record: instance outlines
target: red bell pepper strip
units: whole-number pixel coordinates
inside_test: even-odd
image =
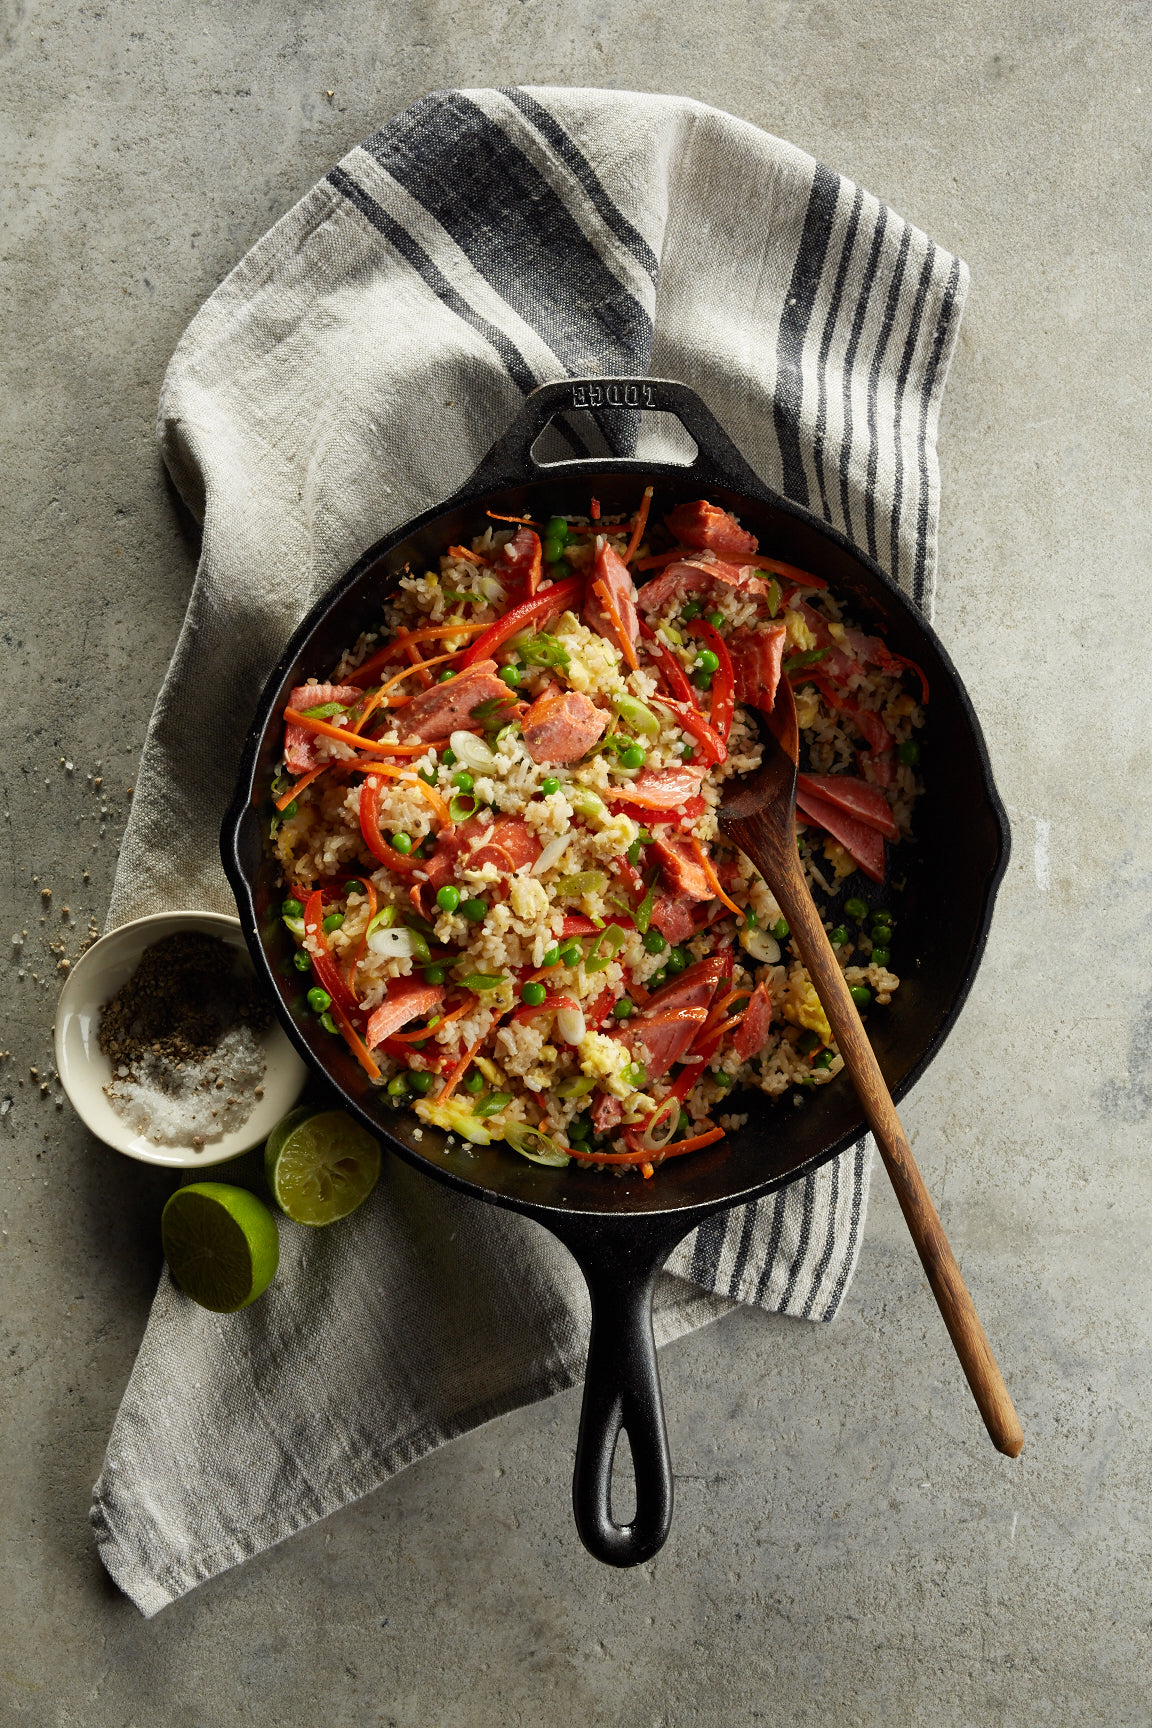
[[[515,1009],[509,1017],[513,1022],[531,1018],[535,1016],[559,1012],[564,1009],[579,1010],[581,1005],[574,999],[568,996],[552,996],[546,998],[544,1002],[535,1006],[525,1004]]]
[[[314,972],[321,986],[331,998],[334,1009],[338,1007],[348,1016],[359,1015],[359,1006],[341,973],[323,930],[323,890],[316,888],[309,897],[304,909],[305,947],[311,958]]]
[[[714,731],[727,743],[733,715],[734,701],[734,669],[727,645],[714,627],[705,620],[697,620],[695,627],[704,637],[719,662],[719,667],[713,678],[711,721]]]
[[[404,856],[382,839],[379,822],[379,803],[381,784],[379,779],[369,775],[362,784],[359,805],[360,826],[363,838],[369,850],[375,858],[397,874],[407,874],[415,871],[421,861],[419,855]]]
[[[695,708],[666,696],[656,694],[651,699],[671,709],[676,715],[682,730],[689,733],[706,753],[709,763],[722,764],[726,759],[728,751],[724,740],[719,733]],[[729,706],[728,716],[729,726],[731,719],[731,706]],[[731,663],[729,659],[729,674],[731,678]]]
[[[703,812],[705,805],[703,797],[697,794],[689,797],[684,801],[684,815],[674,810],[661,810],[656,807],[645,807],[627,802],[614,802],[614,810],[628,816],[640,826],[652,827],[663,824],[681,827],[694,823]]]
[[[678,660],[661,642],[646,620],[639,619],[640,632],[645,641],[648,653],[657,663],[675,697],[682,702],[695,706],[692,688]]]
[[[582,596],[585,585],[584,577],[572,577],[554,585],[513,607],[475,639],[465,652],[461,661],[461,671],[478,660],[490,658],[501,645],[528,625],[546,616],[551,612],[561,612]]]

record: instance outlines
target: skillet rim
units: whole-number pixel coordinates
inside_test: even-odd
[[[701,460],[689,465],[612,456],[581,458],[540,465],[524,454],[520,464],[530,472],[508,472],[510,447],[532,408],[584,406],[572,395],[586,385],[625,384],[631,380],[569,380],[541,386],[528,399],[509,429],[458,491],[380,538],[315,602],[290,638],[262,688],[240,752],[235,791],[221,825],[221,856],[253,963],[270,988],[275,1010],[291,1041],[318,1079],[338,1093],[342,1106],[410,1166],[472,1198],[534,1217],[563,1238],[647,1227],[677,1240],[710,1215],[755,1201],[807,1176],[862,1139],[869,1130],[862,1119],[823,1150],[787,1171],[724,1196],[666,1206],[651,1201],[630,1211],[532,1199],[483,1186],[463,1173],[440,1165],[365,1110],[321,1061],[289,1011],[260,937],[252,888],[241,855],[242,829],[250,812],[260,751],[289,671],[303,655],[309,641],[360,579],[399,545],[459,508],[487,506],[511,489],[611,475],[635,475],[649,482],[698,483],[704,492],[715,486],[794,519],[860,564],[928,642],[944,668],[968,728],[984,796],[996,830],[996,856],[986,873],[968,961],[951,1003],[916,1061],[891,1089],[898,1104],[919,1081],[953,1029],[971,991],[986,948],[997,896],[1011,856],[1011,827],[995,782],[985,737],[969,693],[944,644],[915,603],[866,551],[809,509],[773,491],[751,469],[692,390],[672,380],[639,380],[676,400],[690,397],[696,421],[683,417],[700,446]],[[698,434],[714,433],[719,455]]]

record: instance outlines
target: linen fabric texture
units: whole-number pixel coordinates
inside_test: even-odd
[[[587,89],[441,91],[418,101],[345,157],[238,265],[188,326],[162,384],[158,438],[175,483],[204,530],[187,616],[150,725],[107,925],[177,906],[233,912],[217,842],[255,700],[288,637],[312,604],[372,543],[459,489],[536,385],[562,376],[652,374],[692,385],[766,483],[846,533],[930,612],[936,570],[938,412],[967,287],[966,267],[853,183],[750,124],[687,99]],[[263,1299],[239,1315],[200,1310],[164,1274],[95,1490],[92,1520],[105,1568],[145,1614],[373,1489],[410,1462],[483,1421],[572,1384],[582,1373],[590,1319],[583,1281],[568,1253],[534,1221],[461,1197],[386,1154],[378,1191],[351,1219],[323,1232],[280,1221],[281,1270]],[[675,1250],[658,1285],[654,1327],[662,1344],[740,1304],[826,1322],[836,1315],[856,1263],[868,1194],[871,1148],[864,1142],[768,1198],[711,1219]],[[610,449],[596,429],[558,422],[557,450]],[[659,458],[676,443],[645,419],[635,454]]]

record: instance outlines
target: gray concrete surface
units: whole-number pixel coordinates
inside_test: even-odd
[[[3,716],[4,916],[28,939],[6,959],[0,1086],[2,1325],[0,1722],[81,1728],[236,1722],[373,1726],[888,1724],[962,1728],[1149,1724],[1149,1116],[1152,1111],[1149,576],[1149,175],[1152,16],[1146,3],[1100,5],[718,0],[708,9],[507,0],[374,4],[6,1],[4,12]],[[603,1572],[578,1549],[567,1510],[576,1395],[518,1414],[421,1464],[372,1498],[145,1622],[104,1579],[85,1526],[89,1493],[155,1286],[161,1180],[103,1151],[31,1079],[49,1063],[57,955],[104,913],[135,760],[195,568],[151,441],[155,396],[168,353],[202,299],[265,227],[374,124],[430,87],[522,80],[684,91],[729,108],[847,172],[970,261],[974,282],[946,407],[940,627],[981,710],[1017,839],[982,975],[958,1030],[904,1111],[913,1140],[1019,1403],[1029,1446],[1014,1465],[986,1445],[892,1201],[879,1181],[859,1274],[842,1319],[829,1330],[742,1314],[668,1351],[664,1368],[679,1486],[678,1521],[664,1554],[634,1575]]]

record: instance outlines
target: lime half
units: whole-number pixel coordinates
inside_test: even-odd
[[[278,1230],[272,1212],[248,1190],[222,1183],[204,1182],[176,1189],[164,1207],[161,1225],[163,1251],[173,1277],[187,1295],[200,1305],[216,1312],[234,1312],[246,1306],[262,1294],[276,1273],[279,1254]]]
[[[293,1121],[300,1113],[295,1111],[270,1135],[265,1151],[265,1175],[278,1205],[292,1221],[313,1226],[327,1225],[350,1214],[368,1197],[380,1176],[381,1156],[379,1143],[342,1110],[307,1113],[303,1121]]]

